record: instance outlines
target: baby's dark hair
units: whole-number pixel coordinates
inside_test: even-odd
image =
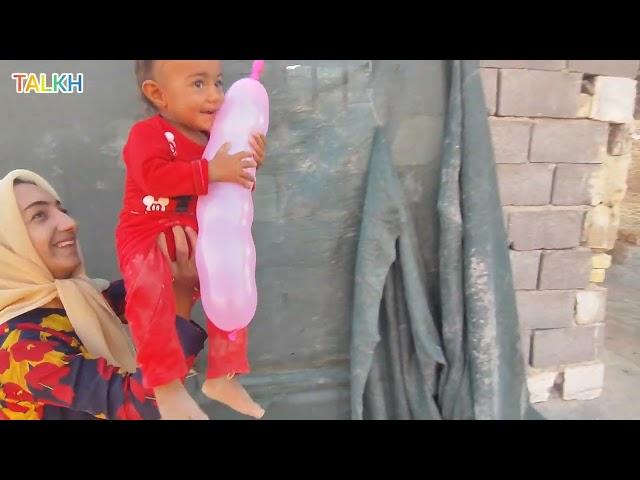
[[[141,96],[146,105],[155,111],[155,107],[153,104],[143,93],[142,88],[143,83],[147,80],[153,79],[153,69],[155,60],[135,60],[135,64],[134,66],[137,83],[139,90]]]

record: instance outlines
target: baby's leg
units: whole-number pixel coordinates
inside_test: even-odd
[[[207,378],[202,387],[203,393],[208,397],[220,402],[241,413],[256,418],[261,418],[265,412],[251,397],[245,389],[238,381],[234,375],[248,373],[250,369],[248,361],[248,332],[247,327],[238,331],[230,338],[229,333],[218,329],[213,323],[206,320],[209,337],[209,348]]]
[[[206,416],[189,395],[181,382],[188,370],[183,350],[175,327],[176,315],[172,284],[172,275],[169,264],[155,243],[146,256],[140,255],[123,269],[127,298],[125,312],[137,353],[136,360],[143,373],[144,387],[154,389],[159,410],[163,419],[206,419]]]

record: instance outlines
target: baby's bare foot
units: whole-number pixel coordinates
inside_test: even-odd
[[[209,420],[208,416],[204,413],[193,399],[188,393],[183,384],[178,379],[168,384],[154,388],[155,397],[162,420]]]
[[[213,379],[207,379],[203,384],[202,391],[207,397],[220,402],[241,413],[258,419],[262,417],[265,413],[264,409],[254,401],[245,389],[235,378],[230,378],[225,376]]]

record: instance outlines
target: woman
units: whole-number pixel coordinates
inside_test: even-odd
[[[15,170],[0,180],[0,419],[159,419],[160,415],[152,391],[143,389],[142,374],[135,366],[135,353],[125,327],[118,318],[124,310],[124,290],[121,281],[112,282],[102,295],[85,273],[77,236],[77,225],[63,208],[55,191],[43,178],[28,170]],[[178,316],[175,325],[183,348],[191,367],[207,336],[203,329],[189,319],[196,293],[197,277],[194,258],[188,258],[188,246],[184,230],[175,228],[177,262],[172,262]],[[167,406],[162,418],[190,419],[189,398]],[[166,243],[161,236],[158,241],[168,259]],[[191,242],[195,245],[195,231],[187,230]],[[160,390],[155,394],[171,397],[173,392]]]

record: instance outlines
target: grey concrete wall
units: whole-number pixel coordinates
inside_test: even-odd
[[[268,61],[263,80],[271,97],[271,122],[265,167],[260,171],[255,197],[256,213],[253,231],[257,248],[259,304],[250,332],[250,355],[256,374],[244,380],[271,404],[273,415],[289,419],[297,415],[334,418],[346,416],[347,365],[353,269],[365,177],[374,127],[383,122],[390,130],[396,164],[412,205],[435,205],[437,172],[447,95],[446,61]],[[32,169],[51,181],[79,222],[81,240],[91,276],[118,278],[113,235],[122,195],[124,171],[120,153],[132,123],[146,114],[135,85],[132,61],[0,61],[0,175],[14,168]],[[84,72],[84,94],[16,95],[12,72]],[[249,72],[251,61],[224,61],[226,85]],[[435,207],[416,218],[420,228],[433,228],[435,211]],[[435,245],[424,244],[424,258],[433,264]],[[205,355],[200,356],[197,369],[204,371]],[[215,409],[216,417],[227,414]]]

